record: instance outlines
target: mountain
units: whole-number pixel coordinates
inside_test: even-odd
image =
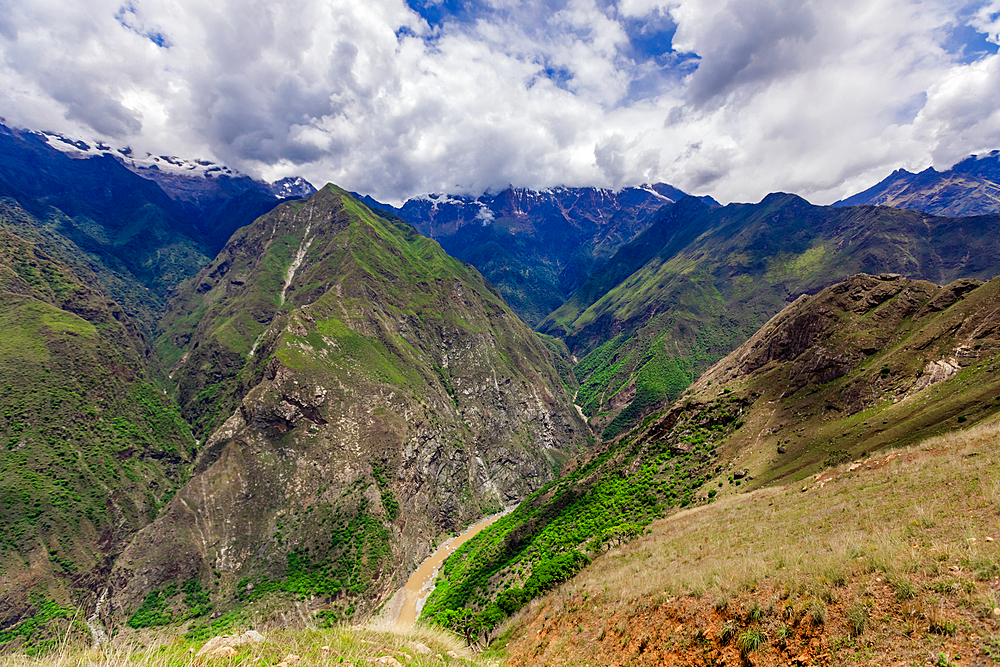
[[[476,518],[503,508],[553,479],[564,461],[586,444],[589,431],[576,412],[545,344],[516,317],[480,274],[401,221],[380,217],[341,189],[328,185],[309,198],[283,204],[237,232],[210,264],[176,292],[155,347],[169,360],[181,410],[204,442],[191,479],[153,523],[142,530],[116,562],[110,578],[110,613],[138,627],[163,617],[149,611],[160,600],[175,605],[176,618],[185,613],[180,596],[187,586],[206,592],[220,609],[265,609],[275,595],[309,600],[308,607],[342,620],[373,609],[399,586],[402,577],[431,550],[435,541]]]
[[[643,534],[651,520],[680,507],[697,506],[763,486],[799,483],[833,466],[874,456],[877,452],[982,423],[996,423],[1000,412],[1000,277],[986,283],[962,278],[944,286],[893,275],[861,275],[794,300],[750,339],[703,374],[677,402],[648,418],[630,433],[582,455],[570,474],[538,491],[515,510],[462,546],[442,569],[442,577],[424,608],[429,619],[475,636],[487,635],[515,610],[573,576],[604,552]],[[627,578],[641,580],[642,561],[632,560]],[[668,585],[675,588],[698,583],[675,581]],[[669,559],[658,566],[670,570]]]
[[[217,165],[188,163],[173,159],[126,160],[126,154],[100,144],[93,145],[48,134],[19,130],[0,125],[0,198],[20,211],[17,215],[0,217],[1,226],[43,248],[46,252],[74,268],[94,272],[101,287],[132,315],[148,335],[165,307],[168,293],[174,286],[198,272],[235,230],[277,205],[290,184],[292,194],[309,189],[300,183],[259,184]]]
[[[45,141],[48,146],[74,158],[89,159],[100,157],[112,157],[135,175],[154,182],[173,200],[177,202],[197,230],[209,242],[209,255],[217,252],[235,230],[267,212],[281,200],[306,197],[316,192],[316,188],[300,177],[287,177],[271,183],[253,179],[226,166],[205,160],[188,160],[175,156],[137,155],[129,148],[114,149],[101,142],[87,142],[48,132],[30,133]]]
[[[935,217],[915,211],[881,207],[817,207],[794,195],[772,194],[757,204],[735,204],[713,209],[690,197],[660,210],[651,226],[609,260],[571,298],[538,326],[541,332],[564,339],[572,353],[582,358],[574,370],[581,384],[575,401],[607,438],[632,425],[662,402],[677,397],[696,376],[744,341],[799,293],[813,292],[855,273],[893,273],[945,283],[960,277],[990,279],[1000,268],[1000,221],[999,215],[957,218]]]
[[[651,215],[662,206],[681,199],[686,194],[671,186],[662,183],[614,191],[594,188],[556,188],[539,191],[510,187],[498,193],[487,193],[475,198],[462,196],[430,195],[407,200],[399,209],[362,197],[367,205],[393,213],[412,225],[421,233],[438,241],[448,253],[472,264],[495,285],[513,309],[530,325],[536,324],[565,300],[584,281],[591,271],[647,226]],[[718,205],[710,198],[704,198],[711,205]]]
[[[884,180],[867,190],[837,202],[833,206],[878,205],[919,210],[931,214],[947,216],[970,216],[1000,213],[1000,150],[995,150],[987,154],[968,157],[943,173],[930,168],[915,174],[902,169],[897,170]]]
[[[18,632],[9,629],[20,621],[72,606],[107,577],[113,559],[139,529],[147,525],[178,488],[194,455],[195,443],[188,426],[150,377],[147,358],[150,351],[138,330],[119,305],[94,288],[94,275],[80,275],[27,241],[0,229],[0,516],[0,622],[2,643],[18,638]]]

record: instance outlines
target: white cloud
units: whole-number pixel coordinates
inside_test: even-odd
[[[494,0],[443,24],[430,26],[401,0],[295,0],[279,3],[257,0],[0,0],[0,114],[14,125],[107,139],[143,151],[222,160],[237,168],[273,178],[298,172],[317,184],[331,181],[393,201],[424,192],[475,192],[507,185],[622,185],[659,180],[725,200],[757,200],[771,190],[796,191],[818,202],[830,201],[872,184],[896,167],[946,166],[967,153],[1000,146],[1000,57],[991,54],[967,64],[948,48],[946,27],[966,23],[1000,43],[999,0],[964,6],[950,0],[622,0],[617,4],[595,0]],[[643,22],[656,29],[675,23],[674,47],[698,56],[696,61],[646,52],[629,39]]]

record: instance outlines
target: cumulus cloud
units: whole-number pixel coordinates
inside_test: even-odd
[[[268,179],[299,173],[317,184],[330,181],[392,201],[427,192],[473,193],[510,184],[540,188],[559,184],[617,186],[660,180],[723,200],[757,200],[770,191],[786,189],[825,203],[872,184],[896,167],[946,166],[968,153],[999,146],[1000,72],[1000,0],[876,0],[496,0],[467,4],[424,0],[298,0],[276,3],[259,0],[31,0],[0,0],[0,114],[12,124],[131,145],[135,150],[216,159]],[[956,35],[972,35],[977,43],[955,43]]]

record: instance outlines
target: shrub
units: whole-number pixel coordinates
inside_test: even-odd
[[[867,626],[868,618],[868,609],[861,603],[859,602],[854,604],[847,609],[846,616],[847,623],[852,635],[856,637],[862,634]]]
[[[767,638],[764,632],[758,628],[749,628],[740,634],[737,640],[737,646],[740,652],[745,655],[762,649],[766,643]]]

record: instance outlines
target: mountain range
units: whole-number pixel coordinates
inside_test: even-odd
[[[659,183],[615,191],[595,188],[555,188],[539,191],[510,187],[496,193],[486,193],[478,197],[439,195],[430,195],[407,200],[399,209],[362,197],[373,208],[397,215],[427,237],[437,240],[448,253],[477,267],[498,289],[514,310],[527,323],[534,326],[582,285],[593,269],[646,228],[650,215],[664,205],[674,202],[687,195],[673,186]],[[719,205],[710,197],[704,197],[708,205]]]
[[[986,154],[970,156],[942,173],[930,168],[916,174],[900,169],[876,185],[862,192],[837,202],[834,206],[880,205],[912,209],[943,216],[969,216],[996,213],[1000,207],[1000,151],[996,150]]]
[[[872,451],[995,418],[1000,215],[989,199],[999,154],[967,159],[947,172],[896,173],[877,187],[832,206],[815,206],[792,194],[773,193],[757,204],[720,204],[661,184],[611,191],[592,188],[508,189],[476,197],[429,195],[392,207],[328,184],[317,191],[299,178],[266,184],[211,162],[152,155],[0,126],[0,325],[2,588],[0,644],[31,651],[51,645],[75,605],[98,627],[138,630],[183,624],[190,638],[237,628],[255,618],[279,623],[290,608],[322,624],[364,619],[387,600],[436,544],[479,517],[513,509],[448,560],[424,616],[470,637],[489,635],[508,616],[670,512],[765,485],[792,482]]]

